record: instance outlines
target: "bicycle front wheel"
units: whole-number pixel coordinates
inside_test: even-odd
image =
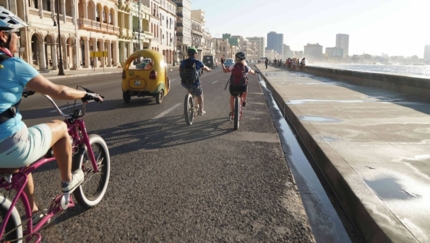
[[[240,117],[240,97],[238,96],[236,96],[234,100],[234,130],[235,130],[239,129]]]
[[[79,204],[87,208],[93,207],[99,203],[105,195],[109,181],[110,175],[110,157],[108,148],[103,138],[95,134],[89,135],[89,139],[98,169],[97,173],[95,172],[88,154],[87,146],[82,146],[73,159],[73,171],[79,168],[83,170],[85,176],[83,182],[73,193]]]
[[[188,93],[185,97],[184,104],[184,112],[185,120],[188,125],[192,125],[194,117],[194,102],[191,94]]]
[[[22,228],[21,218],[16,208],[14,207],[10,216],[6,224],[6,226],[5,230],[1,236],[1,238],[0,242],[22,242],[23,233]],[[0,226],[4,223],[6,215],[11,206],[11,203],[9,199],[8,199],[4,196],[0,194]]]

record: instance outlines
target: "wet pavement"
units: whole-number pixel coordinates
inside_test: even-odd
[[[289,71],[272,67],[264,68],[264,64],[256,64],[262,73],[273,96],[301,141],[308,149],[332,187],[349,217],[368,242],[430,242],[430,228],[427,224],[430,220],[430,138],[430,104],[405,95],[381,89],[353,85],[300,72]]]

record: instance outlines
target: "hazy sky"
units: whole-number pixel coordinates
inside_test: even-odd
[[[425,45],[430,45],[430,22],[428,17],[430,8],[430,0],[293,0],[191,0],[191,9],[202,9],[206,14],[206,27],[213,37],[222,37],[223,32],[246,37],[265,37],[267,43],[267,34],[271,31],[284,34],[284,43],[294,51],[302,50],[307,43],[313,44],[318,43],[323,46],[323,53],[326,47],[334,47],[337,33],[349,34],[349,55],[365,53],[375,55],[387,54],[391,56],[399,55],[406,56],[416,55],[422,59]]]

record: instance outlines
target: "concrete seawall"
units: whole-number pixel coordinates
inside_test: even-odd
[[[364,72],[347,70],[343,70],[321,67],[306,66],[302,71],[314,75],[350,83],[356,85],[376,87],[409,95],[425,100],[430,101],[430,79],[416,77],[396,75],[375,73]]]
[[[427,209],[418,209],[417,205],[424,205],[419,197],[402,198],[404,191],[395,189],[390,190],[390,186],[397,185],[406,190],[417,191],[417,195],[427,195],[426,191],[408,187],[408,183],[394,182],[400,178],[409,178],[420,181],[413,183],[427,188],[426,168],[411,170],[410,162],[398,163],[406,158],[428,153],[428,146],[421,141],[427,138],[427,132],[421,133],[420,126],[426,127],[426,120],[430,110],[424,103],[418,102],[408,106],[387,102],[386,97],[408,101],[406,96],[388,91],[345,85],[318,77],[299,72],[289,72],[284,69],[270,67],[264,70],[262,64],[257,64],[269,90],[289,124],[295,132],[299,141],[304,145],[328,181],[349,218],[363,238],[368,242],[429,242],[428,214],[424,213]],[[365,86],[365,81],[350,82]],[[381,183],[381,188],[371,187],[375,183]],[[391,182],[386,183],[386,178],[396,178]],[[399,193],[400,197],[390,197]],[[383,85],[385,81],[376,81]],[[420,109],[415,108],[420,103]],[[383,193],[391,195],[387,197]],[[400,202],[402,206],[395,204]]]

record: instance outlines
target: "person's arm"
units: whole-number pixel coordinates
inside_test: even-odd
[[[207,71],[208,72],[212,71],[211,70],[209,67],[205,66],[203,66],[203,70]]]
[[[249,73],[253,75],[257,72],[256,71],[252,69],[248,66],[247,66],[249,70],[248,74]]]
[[[225,60],[221,59],[221,65],[224,73],[226,73],[230,72],[230,69],[225,67],[224,62],[224,61]]]
[[[86,91],[70,88],[70,87],[53,83],[41,75],[39,74],[28,82],[26,85],[27,88],[36,92],[48,95],[55,99],[66,100],[79,99],[83,98],[87,95]],[[98,94],[94,94],[98,99],[103,100]]]

